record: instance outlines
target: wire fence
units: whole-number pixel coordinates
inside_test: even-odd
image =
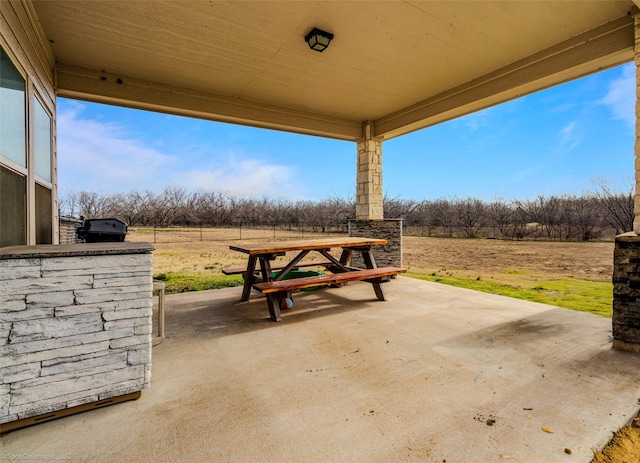
[[[318,237],[326,237],[327,235],[344,236],[348,234],[348,224],[344,223],[336,224],[314,225],[299,223],[295,224],[274,224],[244,223],[230,225],[206,224],[194,226],[181,226],[163,227],[157,226],[129,227],[128,234],[128,239],[138,241],[142,240],[155,243],[169,243],[211,241],[224,241],[262,239],[300,239]],[[552,236],[544,226],[537,224],[530,224],[521,229],[517,236],[503,233],[498,226],[486,226],[477,228],[471,236],[456,226],[426,225],[404,225],[403,230],[403,236],[430,237],[464,238],[546,240],[563,241],[575,241],[580,239],[559,233]],[[616,235],[616,230],[607,226],[596,231],[590,239],[603,240],[612,240]]]
[[[295,224],[255,224],[239,223],[232,225],[217,225],[205,224],[189,227],[161,227],[157,226],[143,227],[129,227],[128,232],[129,236],[155,243],[168,243],[206,241],[222,241],[277,238],[288,239],[317,237],[330,235],[343,236],[348,234],[348,224],[336,224],[319,226],[315,225]]]

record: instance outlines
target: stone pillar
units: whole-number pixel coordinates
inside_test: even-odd
[[[373,123],[367,121],[363,126],[363,138],[357,142],[357,178],[356,201],[356,220],[349,220],[349,236],[388,239],[388,245],[374,248],[374,256],[379,267],[384,266],[402,267],[402,219],[384,219],[383,206],[382,173],[382,139],[375,138]],[[360,267],[365,267],[360,255],[353,254],[352,265]]]
[[[640,238],[634,231],[616,237],[614,255],[613,286],[613,316],[612,320],[613,338],[613,348],[640,353]]]
[[[373,125],[370,121],[364,124],[363,133],[363,138],[357,142],[357,176],[356,199],[356,220],[383,219],[383,214],[382,169],[382,140],[376,140],[373,136]]]
[[[634,213],[635,217],[634,222],[634,231],[640,235],[640,14],[634,15],[634,23],[635,39],[634,54],[636,82],[636,89],[635,112],[636,116],[635,129],[635,146],[634,150],[635,154],[635,190]]]
[[[612,318],[613,348],[640,353],[640,236],[637,236],[640,232],[640,15],[635,15],[634,20],[635,41],[634,52],[634,59],[636,67],[636,99],[635,103],[636,115],[635,131],[636,135],[634,151],[635,155],[635,169],[636,189],[634,205],[634,232],[627,233],[616,237],[614,253],[613,288],[613,314]]]
[[[383,220],[349,220],[349,236],[358,237],[365,237],[381,239],[387,239],[388,243],[383,246],[374,246],[373,251],[375,260],[378,267],[389,266],[402,267],[402,228],[403,224],[402,219],[387,219]],[[352,254],[352,265],[359,267],[364,267],[364,263],[361,256],[357,253]]]

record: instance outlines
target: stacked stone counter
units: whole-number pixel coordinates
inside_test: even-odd
[[[613,279],[614,291],[612,327],[613,331],[613,348],[640,353],[640,236],[634,233],[627,233],[616,237],[615,245]]]
[[[141,390],[149,387],[151,366],[152,298],[152,244],[123,242],[61,245],[23,246],[0,248],[0,425],[2,432],[68,414],[139,397]]]

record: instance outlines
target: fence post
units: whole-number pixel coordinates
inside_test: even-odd
[[[200,224],[200,240],[202,243],[203,239],[203,235],[202,224]]]
[[[242,239],[242,222],[240,222],[239,225],[239,239]]]
[[[276,226],[274,222],[273,227],[273,238],[276,238]]]
[[[154,241],[152,242],[156,243],[156,225],[154,225]]]

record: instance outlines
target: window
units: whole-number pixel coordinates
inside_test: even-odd
[[[54,185],[55,177],[53,147],[54,107],[47,105],[47,101],[39,91],[50,92],[53,99],[53,89],[40,89],[14,58],[0,46],[0,247],[16,245],[35,244],[52,244],[54,236],[53,232],[57,213],[54,206],[55,192]]]
[[[0,246],[23,245],[27,243],[27,183],[26,128],[26,85],[25,80],[13,64],[4,50],[0,47],[0,225]]]
[[[0,154],[20,167],[26,168],[26,153],[25,80],[10,60],[7,54],[0,47]]]
[[[51,128],[52,124],[50,115],[47,112],[38,98],[34,98],[34,122],[33,126],[34,142],[34,169],[35,175],[46,182],[51,183]]]
[[[0,247],[26,244],[26,215],[27,211],[26,194],[26,177],[4,167],[0,165],[0,225]]]
[[[47,112],[38,98],[34,98],[34,106],[33,110],[34,114],[33,129],[33,148],[34,172],[36,176],[35,193],[35,222],[36,244],[51,244],[53,231],[52,200],[51,183],[52,179],[51,170],[51,159],[52,153],[51,132],[52,126],[51,117]],[[46,182],[47,186],[41,183]]]
[[[35,222],[36,226],[36,244],[52,244],[52,197],[51,190],[37,183],[36,183],[35,188],[36,218]]]

